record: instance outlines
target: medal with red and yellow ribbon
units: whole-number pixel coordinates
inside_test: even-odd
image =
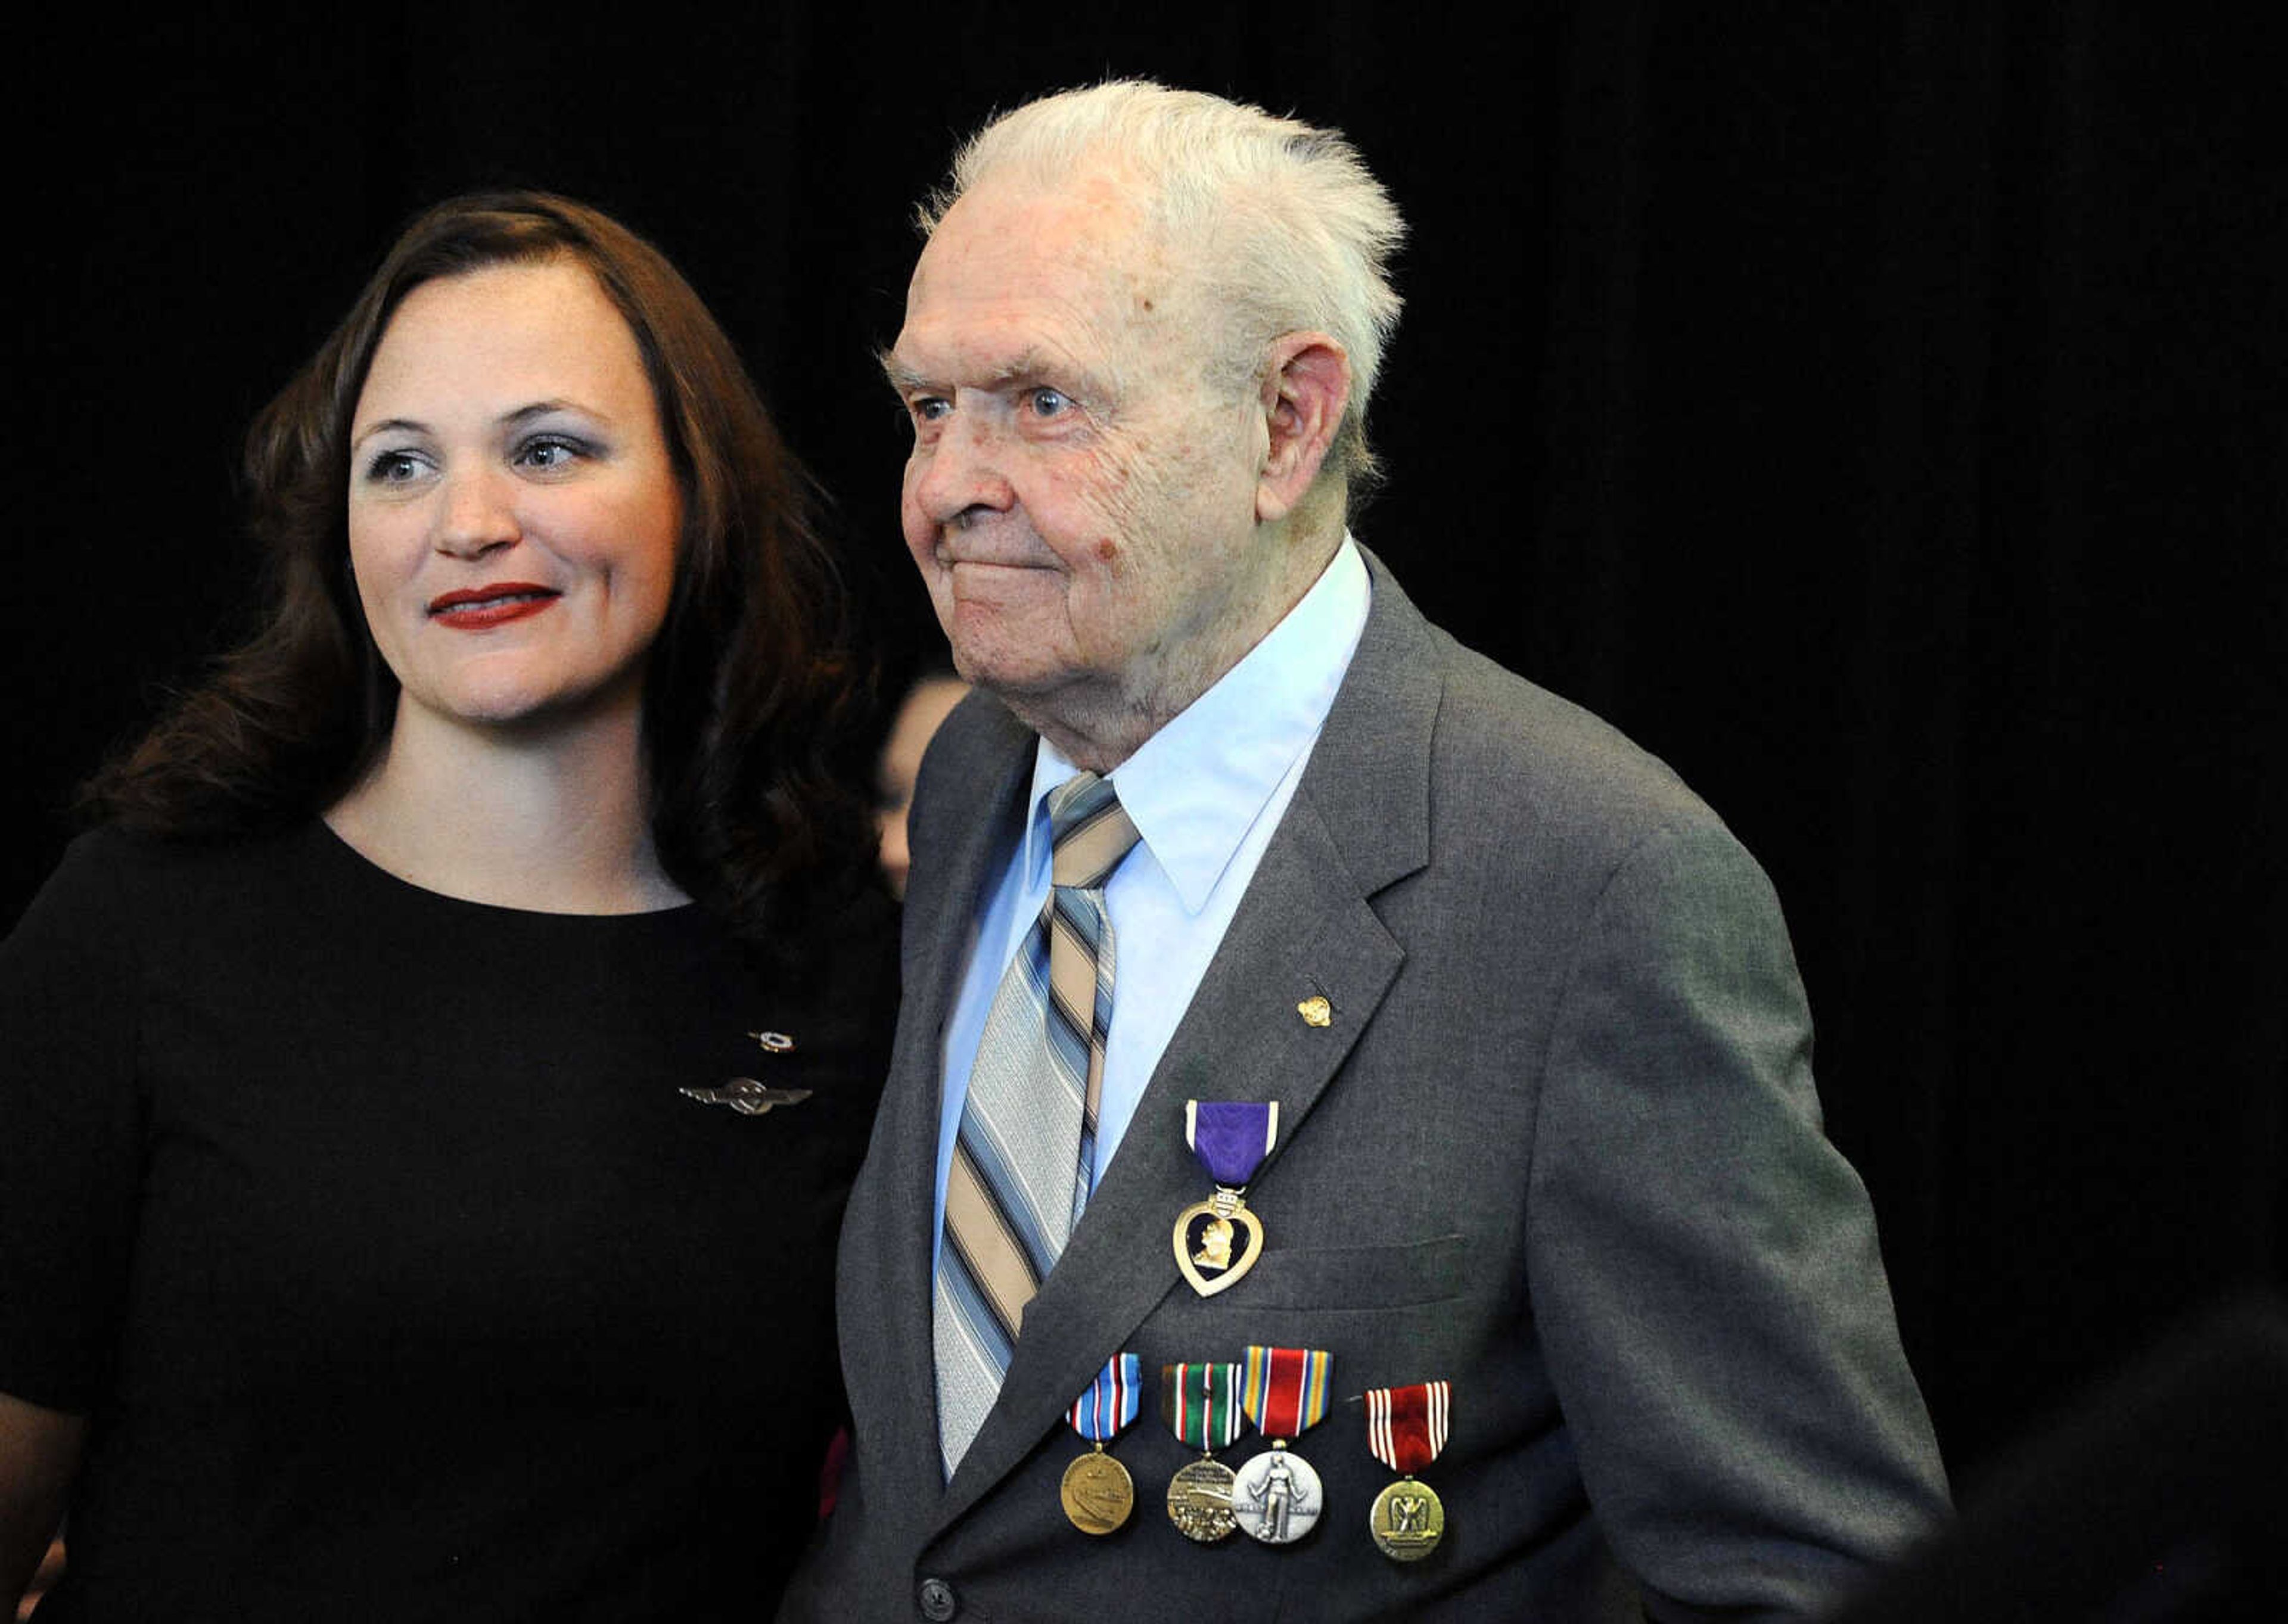
[[[1439,1381],[1394,1388],[1370,1390],[1364,1396],[1369,1448],[1378,1461],[1402,1476],[1378,1493],[1370,1512],[1370,1531],[1376,1546],[1392,1559],[1410,1563],[1427,1556],[1442,1540],[1445,1524],[1442,1502],[1431,1487],[1416,1480],[1414,1474],[1439,1457],[1447,1440],[1450,1404],[1450,1383]]]
[[[1323,1488],[1313,1467],[1287,1450],[1287,1444],[1323,1418],[1328,1405],[1331,1356],[1323,1351],[1250,1346],[1246,1352],[1243,1398],[1244,1412],[1272,1446],[1237,1470],[1233,1488],[1233,1512],[1240,1528],[1259,1541],[1278,1546],[1299,1540],[1314,1527],[1323,1509]]]
[[[1124,1525],[1133,1508],[1133,1485],[1127,1470],[1105,1451],[1105,1443],[1133,1421],[1139,1407],[1140,1363],[1136,1354],[1124,1352],[1115,1355],[1069,1410],[1068,1420],[1076,1433],[1093,1443],[1092,1452],[1078,1456],[1064,1472],[1059,1494],[1067,1516],[1079,1530],[1091,1534],[1108,1534]]]

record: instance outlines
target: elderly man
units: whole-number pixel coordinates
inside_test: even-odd
[[[1942,1513],[1945,1493],[1926,1415],[1901,1352],[1864,1191],[1820,1132],[1807,1011],[1775,898],[1754,862],[1668,771],[1591,717],[1461,648],[1427,622],[1345,525],[1348,491],[1370,469],[1363,412],[1398,305],[1384,269],[1402,226],[1341,138],[1208,96],[1122,83],[1046,99],[997,120],[964,150],[931,225],[887,369],[911,416],[903,527],[973,695],[930,749],[913,818],[902,1012],[894,1074],[842,1239],[839,1314],[855,1441],[839,1505],[786,1608],[790,1619],[1585,1618],[1613,1601],[1615,1557],[1654,1618],[1792,1616],[1830,1599]]]

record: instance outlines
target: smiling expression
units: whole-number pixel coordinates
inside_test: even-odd
[[[489,267],[419,285],[401,302],[375,353],[353,417],[347,518],[351,561],[369,630],[401,688],[399,726],[423,717],[479,725],[509,724],[639,701],[645,656],[663,622],[672,589],[682,503],[655,400],[632,331],[586,269],[565,258]]]
[[[1084,178],[1056,193],[989,179],[957,201],[934,232],[912,279],[904,327],[886,364],[914,426],[902,492],[902,527],[964,676],[999,692],[1029,720],[1059,719],[1084,733],[1089,716],[1178,710],[1246,650],[1239,629],[1256,615],[1263,548],[1251,546],[1264,431],[1250,390],[1212,379],[1196,281],[1109,185]]]

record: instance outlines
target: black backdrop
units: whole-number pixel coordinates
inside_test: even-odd
[[[1814,1001],[1831,1129],[1873,1187],[1908,1344],[1960,1473],[2205,1298],[2280,1276],[2284,1179],[2283,661],[2288,641],[2281,277],[2287,177],[2268,133],[2277,75],[2254,41],[2131,3],[1925,9],[1583,0],[1523,10],[1505,39],[1464,32],[1434,7],[935,9],[847,0],[702,20],[669,4],[618,15],[420,6],[266,34],[204,19],[13,29],[13,551],[8,574],[4,922],[55,861],[69,788],[240,613],[250,574],[233,476],[242,425],[345,307],[395,226],[423,201],[481,183],[537,183],[594,200],[661,241],[725,318],[797,445],[838,500],[838,527],[893,669],[934,636],[895,535],[902,423],[869,358],[895,330],[914,245],[905,214],[964,128],[1028,93],[1121,71],[1231,92],[1350,131],[1413,222],[1401,282],[1410,302],[1373,419],[1393,484],[1358,525],[1435,618],[1508,665],[1604,713],[1680,768],[1767,861],[1786,904]]]

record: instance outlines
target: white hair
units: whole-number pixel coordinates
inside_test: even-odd
[[[1013,173],[1045,188],[1061,187],[1085,166],[1106,172],[1173,243],[1187,249],[1225,324],[1217,362],[1254,381],[1266,345],[1283,333],[1317,329],[1334,338],[1348,354],[1353,388],[1327,463],[1356,494],[1374,479],[1374,462],[1364,438],[1364,413],[1402,304],[1389,280],[1388,264],[1406,229],[1390,198],[1343,135],[1204,92],[1172,89],[1148,81],[1121,80],[1053,94],[997,116],[960,147],[948,181],[918,210],[924,234],[932,234],[952,203],[987,178]]]

